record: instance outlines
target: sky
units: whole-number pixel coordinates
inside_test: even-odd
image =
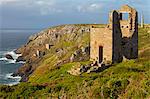
[[[3,28],[47,28],[47,27],[59,25],[64,24],[89,24],[98,23],[96,24],[103,23],[107,23],[108,19],[108,14],[111,10],[115,9],[119,9],[121,5],[127,4],[135,8],[139,13],[139,18],[143,12],[145,23],[150,23],[150,0],[0,0],[0,27]]]

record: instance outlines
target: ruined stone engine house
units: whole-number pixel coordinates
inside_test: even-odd
[[[127,5],[125,5],[121,7],[120,10],[115,10],[110,12],[109,15],[109,22],[105,28],[104,27],[94,26],[94,24],[91,28],[90,39],[90,60],[95,61],[97,61],[99,64],[104,63],[115,63],[122,62],[124,58],[125,59],[136,59],[138,56],[138,15],[137,11],[133,8]],[[127,19],[124,19],[124,16],[128,15]]]

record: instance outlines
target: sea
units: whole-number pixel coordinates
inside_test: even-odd
[[[24,29],[19,30],[15,29],[11,30],[13,29],[2,29],[4,30],[0,30],[0,85],[14,85],[18,84],[21,79],[22,78],[19,76],[14,77],[10,75],[14,74],[12,73],[14,72],[21,66],[26,62],[20,62],[16,63],[15,60],[16,58],[20,56],[20,54],[16,54],[14,51],[18,48],[25,44],[28,40],[29,36],[34,34],[40,31],[40,30],[37,29],[33,30],[29,29],[31,30],[26,29],[22,30]],[[11,54],[14,59],[14,60],[10,60],[6,58],[5,57],[6,54]]]

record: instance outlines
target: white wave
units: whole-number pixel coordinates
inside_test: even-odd
[[[6,74],[6,78],[11,79],[22,79],[20,78],[22,77],[18,76],[13,77],[12,74],[14,73],[8,73],[10,74]]]
[[[17,64],[15,63],[21,64],[25,64],[27,62],[22,61],[16,62],[16,60],[13,60],[5,58],[0,58],[0,61],[7,61],[6,65],[7,64]]]
[[[20,62],[16,62],[16,60],[20,55],[21,57],[21,54],[17,54],[13,51],[16,51],[14,50],[10,51],[0,51],[0,61],[4,61],[4,63],[9,64],[13,64],[20,63],[18,64],[22,63],[26,63],[25,62],[21,61]],[[19,76],[14,76],[16,77],[10,76],[14,73],[11,73],[7,74],[0,74],[0,79],[3,79],[7,81],[8,79],[8,82],[3,85],[9,85],[10,86],[15,85],[20,83],[21,77]],[[10,54],[13,58],[15,60],[8,59],[4,56],[7,54]]]
[[[13,73],[8,73],[8,74],[0,74],[0,77],[1,79],[8,80],[10,79],[11,80],[4,84],[4,85],[9,85],[9,86],[16,85],[20,83],[21,77],[20,76],[15,76],[15,77],[11,76]],[[12,81],[11,81],[12,80]]]
[[[6,61],[6,64],[15,64],[16,62],[16,60],[6,59],[8,58],[2,57],[4,58],[0,58],[0,61]]]
[[[11,86],[19,84],[21,82],[13,82],[9,83],[4,85],[6,85]]]
[[[8,58],[2,57],[4,58],[0,58],[0,61],[7,61],[6,64],[15,64],[16,62],[16,60],[6,59]]]
[[[19,61],[19,62],[16,63],[24,64],[27,63],[23,61]]]
[[[9,51],[11,52],[4,53],[4,55],[8,54],[12,56],[15,61],[19,56],[22,56],[22,54],[17,54],[13,51]]]
[[[15,85],[20,83],[21,78],[22,77],[18,76],[13,77],[12,74],[14,73],[8,73],[10,74],[6,74],[5,78],[8,79],[14,79],[16,81],[12,82],[9,83],[4,85],[9,85],[10,86]]]
[[[20,63],[24,64],[26,62],[20,61],[21,62],[16,62],[16,59],[21,56],[23,55],[21,54],[17,54],[13,51],[15,51],[15,49],[11,51],[0,51],[1,55],[3,55],[2,59],[1,57],[0,60],[1,61],[7,61],[9,65],[10,64]],[[12,56],[14,60],[8,59],[4,56],[7,54],[8,54]]]
[[[9,60],[5,57],[1,58],[0,57],[0,61],[5,61]]]
[[[9,62],[5,64],[15,64],[16,62],[16,60],[6,60]]]

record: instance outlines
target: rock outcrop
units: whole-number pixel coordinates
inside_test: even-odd
[[[94,73],[100,72],[110,67],[111,65],[100,64],[98,65],[94,65],[91,63],[85,64],[87,65],[83,65],[79,63],[74,66],[69,70],[67,72],[72,75],[77,76],[82,74],[83,73],[89,73],[96,72]]]
[[[77,64],[71,68],[72,69],[67,71],[67,72],[72,75],[76,76],[88,71],[91,67],[90,64],[84,65],[82,65],[79,63]]]
[[[4,56],[8,59],[14,60],[15,59],[11,56],[13,55],[7,54]]]
[[[16,60],[16,62],[25,61],[23,57],[21,56],[19,56]]]
[[[88,61],[89,57],[90,52],[89,54],[90,51],[90,47],[88,46],[84,47],[82,47],[74,52],[71,56],[70,59],[71,62],[81,61],[87,59]]]
[[[28,76],[33,73],[40,64],[39,63],[45,59],[54,56],[58,59],[54,62],[56,66],[59,66],[65,63],[77,61],[84,61],[89,60],[89,40],[90,26],[92,25],[82,25],[78,24],[76,25],[63,25],[49,28],[42,31],[34,35],[30,36],[28,41],[25,45],[20,48],[16,50],[16,53],[21,53],[22,55],[23,56],[16,61],[25,60],[26,60],[26,64],[18,69],[14,74],[15,76],[18,75],[22,76],[23,77],[22,81],[26,81],[28,80]],[[42,53],[45,53],[39,56],[38,58],[37,52],[37,50]],[[47,44],[52,45],[50,48],[50,49],[45,46]]]

